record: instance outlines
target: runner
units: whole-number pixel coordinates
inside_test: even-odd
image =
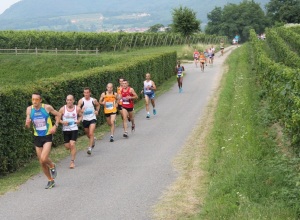
[[[211,64],[212,64],[212,53],[213,53],[210,47],[207,51],[208,51],[208,63]]]
[[[96,99],[91,97],[91,92],[90,88],[86,87],[85,89],[84,87],[84,97],[78,101],[78,107],[81,108],[81,112],[83,115],[83,125],[85,133],[89,139],[89,144],[87,152],[87,154],[91,155],[92,149],[94,148],[95,144],[95,140],[94,133],[96,126],[96,121],[97,121],[96,117],[99,113],[100,107],[100,105]]]
[[[220,44],[221,55],[223,56],[224,52],[224,43],[223,39],[221,39]]]
[[[235,39],[235,43],[237,46],[238,48],[240,37],[237,32],[234,38]]]
[[[193,54],[194,60],[194,62],[197,69],[197,65],[199,60],[199,51],[198,53],[197,49],[195,49]]]
[[[117,93],[113,92],[113,85],[112,83],[108,83],[107,86],[107,91],[103,92],[100,97],[99,102],[100,104],[104,106],[104,115],[105,113],[107,123],[110,127],[111,134],[110,138],[110,142],[113,142],[114,140],[115,123],[117,110],[117,104],[119,101],[119,96]]]
[[[206,58],[203,52],[201,52],[200,55],[200,67],[203,73],[204,69],[204,63],[206,63]]]
[[[156,115],[155,102],[155,95],[154,91],[156,90],[156,86],[154,82],[151,80],[151,76],[150,73],[147,73],[146,76],[146,80],[144,82],[144,89],[140,92],[143,93],[144,93],[145,99],[146,108],[147,114],[146,118],[150,118],[149,105],[149,100],[151,100],[151,103],[153,107],[153,115]]]
[[[213,45],[212,46],[210,49],[211,51],[211,64],[213,64],[215,53],[215,49]]]
[[[122,87],[123,79],[123,77],[119,78],[119,87],[117,87],[117,93],[120,97],[121,96],[121,92],[120,92]],[[122,114],[121,115],[122,120],[123,119],[122,112],[122,99],[120,99],[118,105],[117,110],[118,108],[118,113]]]
[[[34,144],[37,155],[41,166],[44,173],[48,179],[48,182],[45,189],[49,189],[55,186],[55,179],[57,175],[56,165],[52,162],[49,156],[51,150],[53,135],[56,131],[61,117],[61,114],[55,110],[52,106],[47,104],[43,104],[41,95],[38,93],[32,93],[32,106],[27,107],[26,114],[26,118],[25,127],[30,128],[32,122],[34,133]],[[50,113],[55,116],[55,123],[53,127],[49,112]]]
[[[66,105],[60,108],[59,112],[62,114],[62,120],[59,122],[63,125],[64,145],[66,149],[70,150],[71,156],[71,162],[69,168],[74,170],[75,166],[76,148],[76,142],[78,135],[78,125],[82,119],[81,113],[81,109],[78,106],[74,105],[74,96],[69,94],[66,98]]]
[[[207,60],[209,60],[209,55],[208,50],[207,48],[204,52],[204,54],[206,58],[205,63],[207,67]]]
[[[179,93],[181,93],[183,91],[182,88],[183,78],[184,66],[181,65],[179,60],[177,63],[177,66],[175,67],[175,71],[177,75],[177,80],[179,89]]]
[[[127,121],[128,115],[132,124],[132,131],[136,130],[135,129],[134,117],[133,112],[134,108],[134,104],[133,100],[138,98],[137,94],[136,93],[133,88],[129,87],[128,82],[125,78],[123,81],[121,92],[122,104],[123,126],[124,132],[123,137],[128,137],[127,126]]]

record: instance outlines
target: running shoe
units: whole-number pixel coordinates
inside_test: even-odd
[[[91,155],[92,151],[92,147],[88,147],[87,154]]]
[[[69,168],[72,169],[76,168],[75,167],[75,165],[74,161],[71,161]]]
[[[128,136],[128,132],[124,132],[123,134],[124,135],[122,136],[127,138]]]
[[[110,142],[114,142],[113,136],[110,136]]]
[[[156,113],[156,109],[153,109],[153,115],[156,115],[157,111]]]
[[[149,119],[150,118],[150,114],[148,112],[146,118]]]
[[[53,179],[52,181],[48,181],[47,185],[46,185],[45,189],[50,189],[54,187],[55,185],[55,183]]]
[[[135,131],[135,124],[133,124],[132,127],[132,131]]]
[[[49,169],[50,171],[51,176],[54,180],[56,178],[57,174],[56,166],[54,163],[54,167]]]

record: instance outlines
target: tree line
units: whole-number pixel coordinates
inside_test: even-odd
[[[205,34],[224,36],[231,38],[237,34],[240,36],[243,41],[248,41],[250,30],[253,29],[258,33],[263,33],[266,27],[282,26],[288,23],[300,23],[300,0],[270,0],[262,9],[261,5],[253,0],[245,0],[238,4],[229,3],[223,7],[215,7],[211,12],[207,14],[208,22],[205,27]],[[170,32],[180,33],[184,36],[188,36],[201,31],[200,27],[201,21],[196,19],[196,12],[189,8],[180,6],[179,8],[174,8],[172,12],[172,24],[165,27],[161,24],[157,24],[150,27],[149,32],[157,32],[163,28]]]

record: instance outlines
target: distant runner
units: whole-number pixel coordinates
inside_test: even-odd
[[[66,149],[70,150],[71,158],[71,162],[69,168],[74,170],[75,166],[76,148],[76,143],[78,136],[78,123],[79,125],[82,119],[81,113],[81,109],[78,106],[74,105],[74,96],[69,94],[66,98],[66,105],[60,108],[59,112],[62,114],[62,118],[59,122],[63,125],[64,145]]]
[[[195,66],[197,67],[197,65],[199,61],[199,53],[197,49],[195,49],[193,54]]]
[[[104,112],[106,119],[107,123],[110,127],[111,134],[110,138],[110,142],[113,142],[114,140],[115,123],[117,110],[117,104],[119,100],[118,95],[117,93],[113,92],[113,85],[112,83],[108,83],[107,86],[107,91],[103,92],[100,97],[99,102],[100,104],[104,106]]]
[[[154,82],[151,80],[151,76],[150,73],[147,73],[146,76],[146,80],[144,82],[144,89],[140,92],[143,93],[144,93],[145,98],[145,102],[147,114],[146,118],[150,118],[149,105],[150,100],[153,107],[153,115],[156,115],[155,102],[155,95],[154,91],[156,90],[156,86]]]
[[[223,38],[220,42],[220,48],[222,57],[224,53],[224,43]]]
[[[124,134],[123,132],[123,137],[128,137],[127,125],[127,121],[128,115],[132,124],[132,131],[136,130],[135,129],[134,114],[133,115],[134,106],[134,102],[133,100],[139,98],[133,88],[129,87],[128,82],[125,78],[123,81],[123,85],[121,90],[122,106],[123,124]]]
[[[179,60],[177,63],[177,66],[175,67],[175,71],[177,75],[177,80],[179,89],[179,93],[180,93],[184,90],[182,90],[183,78],[183,73],[185,69],[184,70],[184,66],[181,65]]]
[[[119,96],[120,98],[121,96],[121,90],[123,82],[123,78],[121,78],[123,77],[119,78],[119,87],[117,87],[117,93]],[[118,103],[118,108],[117,106],[118,111],[121,115],[121,117],[123,117],[122,114],[122,99],[120,99]]]
[[[56,165],[50,160],[49,155],[51,150],[53,135],[56,131],[61,117],[61,114],[55,110],[52,106],[47,104],[43,104],[41,95],[38,93],[32,93],[32,106],[27,107],[26,114],[26,118],[25,127],[30,128],[32,122],[34,133],[34,144],[37,155],[41,166],[44,173],[48,179],[48,182],[45,189],[49,189],[55,186],[55,179],[57,175]],[[52,122],[50,117],[50,113],[55,116],[55,123],[52,127]]]
[[[100,105],[96,99],[91,97],[91,92],[90,88],[86,87],[85,89],[84,87],[84,97],[78,101],[78,107],[81,108],[81,112],[83,115],[83,121],[82,121],[85,133],[89,139],[89,144],[87,152],[90,156],[95,145],[95,141],[94,132],[96,127],[96,123],[97,121],[96,117],[99,113],[100,107]]]
[[[203,52],[201,52],[200,55],[200,66],[202,73],[204,70],[204,63],[206,63],[206,58]]]

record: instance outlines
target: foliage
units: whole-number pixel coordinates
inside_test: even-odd
[[[263,33],[265,28],[268,24],[266,17],[263,11],[258,3],[251,1],[245,0],[239,4],[228,4],[223,7],[223,10],[221,7],[217,7],[213,10],[207,15],[209,21],[206,27],[205,32],[208,34],[224,35],[229,38],[233,38],[237,33],[244,42],[249,38],[249,33],[250,29],[254,29],[257,33]]]
[[[200,20],[197,20],[196,16],[196,12],[189,8],[180,6],[179,8],[174,8],[172,14],[172,19],[173,21],[172,26],[172,30],[176,33],[180,33],[182,36],[187,37],[191,36],[192,34],[197,32],[200,31]]]
[[[117,33],[98,33],[76,32],[64,32],[42,31],[0,31],[0,48],[3,49],[19,48],[24,49],[32,49],[36,48],[43,49],[65,49],[76,50],[74,49],[94,50],[98,47],[99,52],[122,50],[125,48],[135,48],[159,46],[178,45],[187,44],[187,39],[178,34],[170,33],[123,33],[125,32]],[[216,38],[216,36],[211,36],[200,33],[192,35],[194,43],[203,42],[210,38]]]
[[[32,143],[32,130],[24,130],[24,124],[26,107],[30,105],[31,94],[36,91],[42,94],[44,102],[50,104],[57,110],[64,105],[64,101],[67,94],[73,94],[77,100],[82,97],[82,89],[87,86],[91,88],[94,97],[98,99],[100,95],[105,89],[108,82],[118,83],[118,78],[121,76],[129,80],[131,86],[136,89],[141,88],[145,73],[150,72],[154,81],[159,85],[173,75],[174,68],[176,61],[176,52],[169,53],[151,54],[134,58],[129,61],[116,64],[104,67],[98,67],[79,72],[73,72],[72,76],[64,74],[45,80],[41,80],[33,81],[31,87],[25,85],[10,89],[0,92],[0,114],[7,117],[0,117],[0,125],[2,129],[0,129],[0,175],[15,171],[35,155]],[[62,142],[62,134],[58,131],[55,135],[54,146]],[[104,114],[101,112],[97,122],[99,124],[103,123],[105,119]]]
[[[298,0],[270,0],[270,2],[266,5],[267,15],[272,23],[275,24],[275,22],[292,23],[300,23],[300,17],[299,13],[300,9],[300,1]]]
[[[157,33],[158,32],[160,28],[164,27],[164,25],[162,24],[156,24],[151,26],[150,26],[149,30],[146,32],[152,32]]]
[[[277,47],[284,51],[282,55],[279,51],[278,56],[282,62],[288,63],[291,67],[283,65],[270,58],[264,49],[265,42],[258,40],[253,29],[251,32],[251,44],[255,54],[254,61],[257,67],[257,72],[262,86],[265,90],[265,94],[266,98],[270,104],[270,108],[272,113],[276,119],[278,121],[284,126],[285,132],[290,138],[292,143],[297,151],[300,151],[299,147],[297,147],[300,142],[299,132],[300,128],[300,91],[299,93],[300,86],[299,82],[300,82],[299,68],[285,60],[287,55],[285,52],[289,50],[287,45],[281,40],[271,45],[271,47]],[[267,39],[273,41],[269,38],[279,39],[274,33],[275,30],[269,30],[269,35],[267,35]],[[289,59],[293,59],[296,55],[295,54]],[[286,47],[286,49],[282,48]]]

